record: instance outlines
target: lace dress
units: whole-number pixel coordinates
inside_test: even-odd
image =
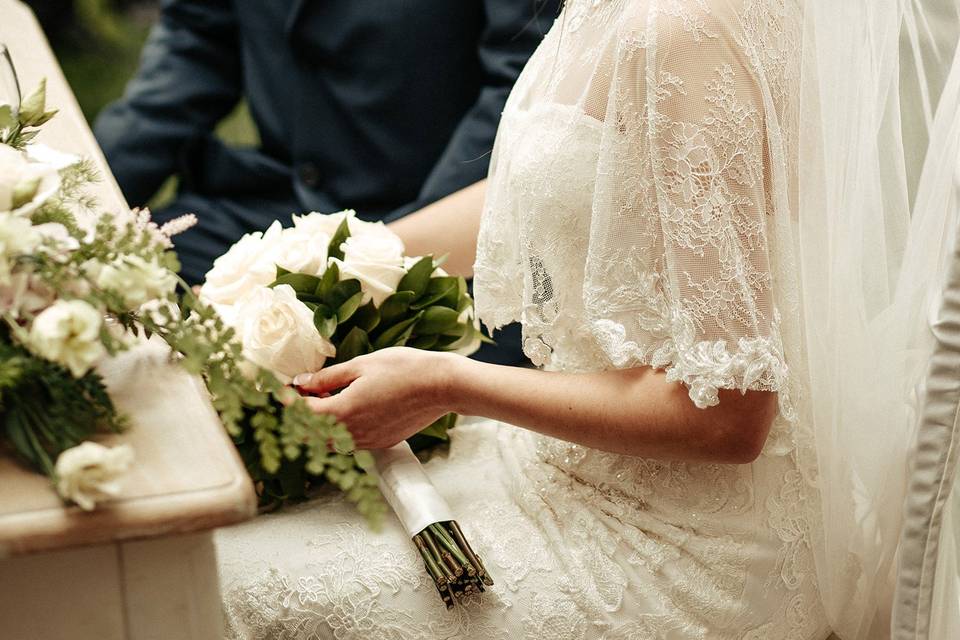
[[[812,569],[809,479],[797,461],[805,432],[795,410],[799,342],[793,339],[798,298],[784,234],[790,234],[797,164],[794,139],[800,6],[791,0],[571,0],[524,70],[505,109],[493,157],[476,264],[476,298],[482,318],[491,326],[521,320],[526,353],[540,366],[575,371],[650,365],[685,385],[699,408],[718,403],[718,388],[777,390],[781,409],[762,456],[752,465],[693,464],[620,456],[533,434],[509,425],[477,419],[454,430],[449,452],[434,456],[426,468],[498,583],[481,597],[446,611],[408,538],[392,518],[379,533],[371,532],[348,504],[330,495],[216,534],[230,638],[467,639],[822,640],[827,634]]]

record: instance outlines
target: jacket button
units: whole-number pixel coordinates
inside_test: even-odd
[[[298,172],[299,178],[304,185],[310,188],[317,188],[320,183],[320,171],[316,164],[309,162],[300,165]]]

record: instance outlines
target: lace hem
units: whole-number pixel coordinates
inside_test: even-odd
[[[658,346],[642,345],[626,339],[623,325],[610,320],[593,321],[594,334],[607,358],[617,367],[648,365],[665,371],[669,382],[682,382],[688,387],[690,398],[698,408],[704,409],[719,404],[718,389],[759,390],[777,392],[784,390],[788,372],[777,337],[739,338],[733,350],[729,350],[727,340],[693,341],[681,346],[675,338],[667,338]]]

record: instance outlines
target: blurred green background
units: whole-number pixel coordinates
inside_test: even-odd
[[[160,3],[156,0],[25,0],[37,16],[87,119],[91,123],[103,107],[121,96],[127,83],[138,67],[140,51],[152,25],[158,17]],[[238,145],[256,145],[260,141],[245,105],[241,103],[217,128],[218,135],[230,143]],[[149,204],[155,209],[171,199],[176,187],[176,180],[171,177]]]

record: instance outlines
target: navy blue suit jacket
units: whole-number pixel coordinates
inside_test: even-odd
[[[558,0],[163,0],[160,18],[145,46],[139,70],[122,99],[103,111],[94,130],[123,192],[132,205],[143,205],[170,174],[180,176],[180,192],[174,205],[156,214],[160,221],[186,211],[198,213],[200,225],[177,240],[187,280],[199,281],[213,260],[245,232],[263,228],[276,218],[287,221],[293,212],[356,209],[363,219],[387,219],[407,213],[484,178],[500,114],[512,84],[558,11]],[[262,142],[257,149],[228,148],[212,134],[213,127],[243,99],[247,101]]]

